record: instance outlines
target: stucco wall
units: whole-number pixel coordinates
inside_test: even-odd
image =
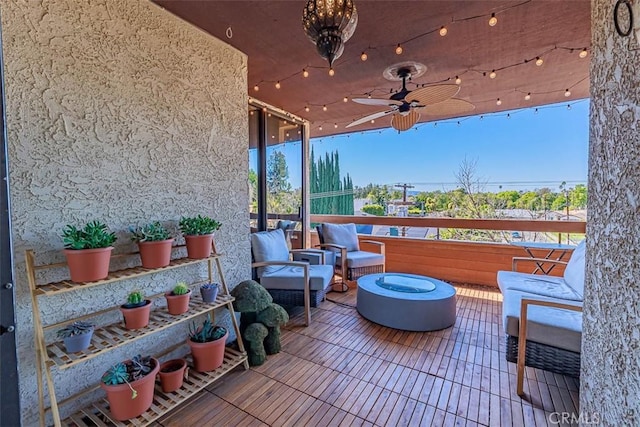
[[[585,419],[598,420],[600,425],[621,426],[640,425],[640,244],[640,96],[640,46],[636,38],[622,38],[616,33],[612,17],[615,2],[604,0],[593,0],[592,6],[591,105],[589,163],[589,217],[587,223],[587,279],[585,296],[580,407]]]
[[[60,230],[68,223],[80,224],[96,218],[106,222],[119,236],[115,252],[134,251],[126,231],[129,225],[161,220],[173,227],[182,215],[207,214],[224,223],[215,237],[220,251],[225,253],[224,264],[227,282],[232,286],[250,276],[248,232],[247,59],[245,55],[144,0],[73,0],[37,1],[13,0],[2,3],[2,14],[13,231],[15,255],[20,385],[23,420],[27,426],[36,423],[37,401],[32,316],[23,253],[26,248],[36,249],[38,263],[62,260]],[[143,289],[148,295],[169,289],[179,279],[194,281],[205,274],[205,269],[190,268],[39,300],[46,322],[62,320],[88,310],[95,310],[120,304],[130,289]],[[139,353],[153,353],[185,339],[185,324],[139,341],[54,376],[60,398],[97,382],[106,366]]]

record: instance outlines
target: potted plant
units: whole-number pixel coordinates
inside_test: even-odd
[[[140,291],[132,291],[127,298],[127,303],[121,305],[120,310],[124,316],[125,328],[130,330],[143,328],[147,326],[149,322],[150,311],[152,306],[152,301],[145,298]]]
[[[200,290],[203,301],[207,303],[213,303],[216,299],[219,292],[219,285],[216,283],[208,283],[200,286]]]
[[[149,409],[152,403],[154,394],[155,378],[160,366],[157,360],[149,356],[143,357],[138,355],[132,359],[118,363],[110,368],[103,374],[100,385],[106,392],[111,414],[116,420],[121,421],[137,417]]]
[[[172,244],[174,240],[166,228],[158,221],[136,228],[130,227],[133,241],[138,243],[139,250],[143,268],[158,268],[168,266],[171,260],[171,254]]]
[[[95,325],[87,322],[77,321],[57,331],[57,337],[63,340],[67,353],[73,353],[83,351],[89,347],[93,333]]]
[[[228,335],[228,331],[223,326],[215,326],[212,324],[210,314],[208,314],[202,325],[198,329],[194,321],[189,327],[189,339],[187,340],[193,357],[194,369],[199,372],[205,372],[214,370],[222,366],[224,355],[226,339]]]
[[[181,231],[185,237],[188,258],[195,259],[200,259],[207,258],[211,255],[212,249],[213,233],[220,228],[221,223],[209,217],[204,217],[199,215],[196,217],[182,217],[179,222],[179,226]]]
[[[187,364],[185,359],[173,359],[165,362],[160,365],[159,375],[163,392],[167,393],[172,392],[182,387],[186,369],[187,369]]]
[[[168,291],[164,294],[167,301],[167,308],[169,313],[173,315],[178,315],[186,312],[189,308],[189,303],[190,299],[191,291],[187,285],[186,282],[180,281],[175,286],[172,291]]]
[[[70,272],[71,280],[75,282],[90,282],[103,279],[108,277],[110,257],[116,237],[114,233],[110,232],[105,224],[98,221],[93,221],[88,223],[82,228],[78,228],[73,225],[67,225],[62,234],[65,249],[64,251]]]

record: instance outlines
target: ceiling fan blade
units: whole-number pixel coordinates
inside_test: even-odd
[[[473,104],[467,101],[460,99],[449,99],[438,103],[425,106],[417,109],[419,112],[429,115],[448,115],[453,116],[471,112],[476,108]]]
[[[369,105],[377,105],[375,106],[382,105],[386,106],[397,105],[402,105],[402,101],[398,101],[389,99],[365,98],[353,98],[352,101],[360,104]]]
[[[391,126],[395,129],[399,131],[405,131],[409,129],[415,125],[420,118],[420,114],[416,110],[412,109],[407,115],[398,114],[394,114],[394,115],[391,121]]]
[[[397,108],[392,108],[391,110],[385,111],[380,112],[368,115],[357,120],[345,126],[347,128],[359,125],[369,121],[372,120],[391,114],[397,111]]]
[[[423,105],[429,105],[441,102],[451,98],[459,92],[460,88],[458,85],[435,85],[417,89],[406,95],[405,100],[410,103],[416,101]]]

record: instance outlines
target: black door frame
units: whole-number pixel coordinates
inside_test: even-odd
[[[0,426],[15,426],[20,425],[19,381],[17,366],[15,322],[15,295],[12,246],[8,170],[8,153],[4,93],[4,81],[2,49],[0,50],[0,153],[2,168],[2,182],[0,189],[0,307]],[[2,47],[2,27],[0,21],[0,47]]]

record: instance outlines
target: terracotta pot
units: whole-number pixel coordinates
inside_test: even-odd
[[[221,338],[215,341],[203,343],[192,342],[191,339],[187,339],[193,357],[194,369],[199,372],[205,372],[212,371],[222,366],[224,358],[225,344],[229,333],[227,329],[227,333]]]
[[[71,280],[75,282],[91,282],[103,279],[107,277],[109,273],[109,267],[111,251],[115,248],[111,247],[106,248],[86,249],[81,250],[65,249],[64,251],[70,272]]]
[[[83,334],[78,335],[74,335],[63,339],[65,347],[67,353],[73,353],[82,351],[86,349],[90,346],[93,333],[93,328],[87,332]]]
[[[173,295],[171,290],[165,293],[165,297],[167,301],[167,309],[170,315],[178,315],[187,312],[189,309],[189,305],[190,297],[192,292],[190,289],[187,294],[181,295]]]
[[[160,365],[156,359],[152,359],[155,363],[155,367],[151,372],[140,379],[127,384],[109,385],[100,382],[101,387],[106,391],[111,413],[116,420],[121,421],[137,417],[149,409],[153,401],[155,381]],[[133,400],[131,388],[137,391],[137,397]]]
[[[138,245],[143,268],[158,268],[168,266],[171,260],[171,250],[174,239],[168,239],[162,241],[138,242]]]
[[[213,234],[206,235],[186,235],[185,238],[187,250],[187,254],[188,258],[193,259],[202,259],[207,258],[211,255],[212,249]]]
[[[159,375],[163,392],[167,393],[172,392],[182,387],[184,379],[185,371],[187,367],[186,361],[183,359],[175,359],[164,362],[160,367]]]
[[[122,313],[124,318],[125,328],[130,330],[139,329],[147,326],[149,322],[150,311],[152,306],[152,300],[145,300],[146,304],[142,306],[138,307],[129,308],[124,305],[119,308]]]

